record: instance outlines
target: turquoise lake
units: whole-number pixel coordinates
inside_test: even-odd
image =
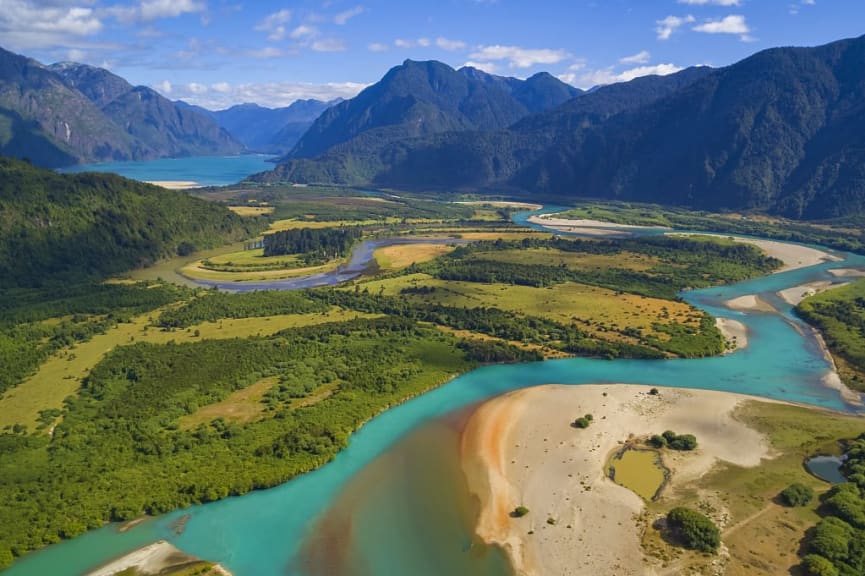
[[[121,534],[112,525],[30,555],[4,572],[4,576],[79,575],[118,555],[163,538],[187,552],[222,564],[237,576],[392,575],[433,576],[461,574],[508,576],[510,569],[493,550],[479,550],[466,528],[471,503],[455,504],[453,513],[441,509],[462,497],[453,485],[447,458],[440,456],[450,449],[446,422],[467,407],[506,391],[543,384],[629,383],[732,391],[847,411],[858,411],[820,381],[830,368],[814,336],[774,294],[777,290],[815,280],[837,280],[826,271],[841,267],[865,267],[865,257],[839,253],[845,260],[782,273],[738,284],[682,293],[685,300],[717,316],[739,319],[749,327],[749,347],[723,357],[665,361],[568,359],[523,364],[487,366],[457,377],[445,385],[381,414],[352,436],[349,447],[326,466],[274,488],[167,514]],[[782,314],[735,312],[720,306],[724,300],[747,294],[764,294]],[[171,526],[184,516],[189,520],[180,535]],[[417,522],[425,514],[432,519],[428,524]]]
[[[142,181],[193,181],[203,186],[223,186],[237,183],[252,174],[273,169],[274,163],[267,161],[273,157],[261,155],[220,156],[160,159],[145,161],[114,162],[74,166],[58,170],[63,173],[98,172],[114,173],[132,179]]]

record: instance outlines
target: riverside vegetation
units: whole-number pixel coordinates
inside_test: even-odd
[[[229,240],[263,228],[262,216],[242,220],[216,205],[115,178],[55,176],[18,163],[10,168],[36,190],[46,180],[94,195],[94,202],[115,201],[112,218],[88,226],[130,222],[141,206],[163,198],[209,215],[203,222],[185,218],[165,228],[158,242],[125,242],[140,233],[135,226],[116,228],[93,253],[67,252],[68,261],[57,269],[6,259],[14,273],[3,287],[4,308],[0,317],[0,364],[3,368],[0,445],[5,463],[0,471],[0,558],[3,566],[29,551],[98,526],[272,486],[327,462],[346,444],[348,436],[373,415],[483,362],[523,361],[566,354],[657,358],[719,354],[725,347],[711,317],[677,299],[676,290],[765,274],[779,265],[754,248],[711,239],[654,238],[641,240],[573,241],[512,226],[501,207],[440,204],[421,199],[383,199],[355,196],[345,191],[278,190],[214,191],[232,202],[269,202],[273,225],[289,217],[297,229],[311,223],[324,229],[362,222],[365,234],[458,235],[475,242],[410,266],[376,269],[350,285],[305,291],[232,294],[175,286],[162,281],[104,280],[104,275],[181,250],[184,241]],[[49,213],[62,200],[35,194],[31,198]],[[14,196],[11,206],[25,214],[26,196]],[[155,226],[174,217],[154,212]],[[42,246],[37,226],[30,246]],[[104,336],[107,345],[90,346]]]

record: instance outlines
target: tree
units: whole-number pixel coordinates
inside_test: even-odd
[[[837,576],[840,574],[831,561],[817,554],[810,554],[805,556],[802,563],[808,576]]]
[[[814,493],[812,488],[801,483],[796,482],[792,484],[783,490],[780,494],[781,501],[787,506],[792,507],[805,506],[813,500]]]
[[[698,550],[704,552],[715,552],[720,544],[720,530],[708,517],[696,511],[683,507],[676,507],[669,512],[666,519],[668,527],[686,548]]]
[[[511,512],[511,516],[515,518],[521,518],[529,513],[529,509],[524,506],[518,506]]]
[[[584,429],[589,427],[594,417],[590,414],[587,414],[578,418],[574,421],[572,425],[576,428]]]

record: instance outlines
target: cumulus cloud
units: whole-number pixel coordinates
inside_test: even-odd
[[[656,21],[656,28],[657,38],[661,40],[666,40],[670,38],[675,31],[685,24],[692,23],[696,21],[695,17],[691,15],[684,16],[682,17],[670,15],[663,19]]]
[[[286,29],[285,25],[292,19],[292,12],[287,9],[282,9],[267,16],[253,28],[257,31],[266,32],[268,40],[273,41],[278,41],[284,38],[286,34]]]
[[[742,0],[678,0],[678,3],[682,4],[693,5],[707,5],[730,6],[742,6]]]
[[[47,3],[29,0],[0,0],[0,37],[5,47],[14,49],[47,47],[66,44],[65,49],[80,47],[72,44],[103,30],[103,23],[100,17],[92,8],[66,5],[72,3],[60,2]]]
[[[743,15],[730,15],[721,19],[715,20],[708,20],[702,24],[693,27],[693,31],[712,34],[728,34],[739,35],[742,41],[750,41],[753,39],[749,36],[750,30]]]
[[[673,64],[667,63],[648,66],[639,66],[617,72],[611,67],[595,70],[585,70],[580,72],[579,68],[557,76],[560,80],[580,88],[586,89],[596,86],[630,81],[636,78],[651,75],[670,75],[683,69]]]
[[[353,98],[367,85],[353,82],[319,84],[292,82],[258,83],[238,84],[221,83],[208,86],[203,84],[194,83],[172,86],[168,81],[152,86],[158,91],[176,100],[181,100],[213,110],[221,110],[240,103],[253,102],[266,107],[285,107],[299,99],[313,99],[328,101],[337,98]]]
[[[623,64],[647,64],[650,60],[650,53],[645,50],[633,55],[620,58],[619,62]]]
[[[193,0],[142,0],[139,9],[141,18],[146,21],[164,18],[173,18],[188,13],[202,12],[207,8],[204,2]]]
[[[507,61],[510,68],[528,68],[540,64],[555,64],[567,58],[569,54],[564,50],[542,49],[530,49],[514,46],[492,45],[480,47],[468,56],[473,60],[481,62],[498,61]]]
[[[347,23],[350,19],[363,13],[366,10],[361,6],[356,6],[356,7],[339,13],[334,16],[334,22],[338,25],[343,25]]]
[[[306,38],[310,38],[315,37],[319,35],[319,30],[314,26],[305,25],[301,25],[294,28],[290,34],[291,38],[295,39]]]
[[[367,46],[369,51],[374,52],[384,52],[389,50],[389,48],[386,44],[378,43],[372,43]]]
[[[491,62],[478,62],[470,60],[464,63],[461,67],[468,67],[475,68],[482,71],[490,74],[494,74],[498,72],[498,67],[495,63]]]

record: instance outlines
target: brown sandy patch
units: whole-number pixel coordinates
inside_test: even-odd
[[[716,318],[716,326],[724,337],[727,344],[724,354],[728,354],[747,347],[748,343],[748,331],[746,325],[736,320],[725,318]]]

